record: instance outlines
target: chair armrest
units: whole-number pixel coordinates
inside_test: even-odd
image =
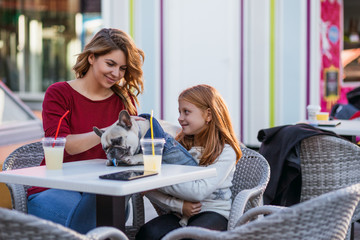
[[[244,213],[238,220],[235,225],[234,228],[240,226],[249,222],[255,219],[260,215],[260,216],[267,215],[277,212],[285,208],[287,208],[286,207],[270,205],[264,205],[266,206],[261,206],[253,208]]]
[[[145,223],[145,219],[144,214],[145,214],[144,207],[144,202],[143,197],[140,193],[136,193],[131,196],[132,203],[133,209],[133,226],[137,228],[138,229]]]
[[[121,231],[113,227],[98,227],[88,232],[86,235],[90,239],[96,239],[101,240],[105,239],[118,240],[128,240],[127,236]]]
[[[12,202],[12,208],[21,212],[26,213],[27,213],[27,193],[25,190],[24,185],[18,184],[6,184],[9,190]]]
[[[218,231],[212,230],[207,229],[199,227],[187,227],[183,228],[179,228],[170,232],[161,239],[164,240],[170,240],[181,239],[185,238],[188,239],[188,238],[200,240],[204,240],[219,239],[219,236],[214,233],[219,233]]]
[[[228,230],[235,228],[235,225],[239,218],[244,214],[247,204],[249,203],[253,206],[251,207],[256,207],[260,204],[255,204],[251,201],[257,197],[261,197],[263,193],[263,189],[258,187],[256,188],[248,189],[240,191],[236,196],[233,201],[229,218],[228,226]]]
[[[145,221],[145,217],[144,204],[143,197],[140,193],[136,193],[126,197],[131,198],[132,204],[133,214],[132,225],[128,226],[125,226],[125,232],[127,236],[131,239],[135,239],[135,237],[141,226],[144,225]]]

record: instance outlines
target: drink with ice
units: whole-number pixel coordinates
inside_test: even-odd
[[[146,139],[142,138],[140,142],[143,154],[144,164],[144,171],[151,171],[160,173],[161,171],[162,154],[165,141],[163,138]]]
[[[61,147],[57,146],[55,147],[44,147],[45,161],[47,169],[61,169],[62,167],[64,151],[64,147]]]
[[[162,155],[143,155],[144,163],[144,171],[147,171],[160,172],[161,170]]]
[[[66,139],[64,138],[43,138],[42,141],[45,157],[46,168],[51,170],[62,169],[64,151]]]

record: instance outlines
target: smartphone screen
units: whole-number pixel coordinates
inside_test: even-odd
[[[127,171],[123,171],[109,174],[99,176],[99,178],[103,179],[116,180],[127,181],[141,178],[158,174],[157,172],[145,171],[145,172],[142,170],[125,170]]]

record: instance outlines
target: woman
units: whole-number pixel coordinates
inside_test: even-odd
[[[143,75],[142,66],[144,59],[144,52],[137,48],[130,36],[118,29],[101,29],[84,48],[83,52],[78,55],[76,63],[73,68],[77,78],[67,82],[58,82],[51,85],[46,91],[43,106],[43,126],[46,137],[54,137],[59,120],[66,111],[70,111],[62,121],[58,137],[66,137],[66,142],[64,156],[64,162],[78,161],[98,158],[107,159],[100,143],[100,139],[92,130],[94,126],[105,128],[116,122],[120,111],[126,108],[132,116],[137,114],[135,103],[138,103],[137,95],[143,92]],[[56,222],[73,229],[81,233],[85,233],[95,227],[96,222],[95,201],[95,196],[91,194],[53,189],[48,189],[33,187],[28,190],[28,213]],[[45,164],[44,159],[41,164]]]

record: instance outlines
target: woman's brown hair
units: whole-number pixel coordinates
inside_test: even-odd
[[[203,146],[203,153],[199,165],[210,165],[216,160],[223,150],[225,144],[229,144],[233,148],[236,153],[236,162],[241,158],[242,154],[238,140],[234,132],[228,109],[224,100],[216,89],[208,85],[203,84],[194,86],[183,91],[179,96],[178,101],[183,100],[193,104],[204,112],[210,110],[212,119],[207,124],[203,131],[196,136],[197,145]],[[194,135],[186,135],[181,131],[176,138],[188,151],[194,146]]]
[[[130,36],[125,32],[118,29],[104,28],[95,34],[95,35],[84,48],[83,52],[78,55],[77,60],[73,68],[77,78],[81,78],[86,74],[89,69],[90,65],[87,58],[92,54],[96,57],[107,54],[112,51],[120,49],[125,54],[127,67],[124,78],[116,83],[110,88],[122,99],[127,110],[133,115],[137,113],[135,104],[132,100],[133,98],[137,105],[139,103],[137,97],[139,94],[143,92],[143,74],[142,67],[144,60],[144,53],[141,49],[137,48]],[[137,93],[134,93],[135,89]],[[123,82],[120,84],[123,79]]]

